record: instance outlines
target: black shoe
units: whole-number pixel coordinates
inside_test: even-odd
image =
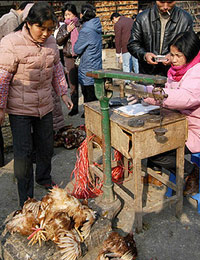
[[[54,181],[51,181],[51,183],[39,184],[40,185],[44,187],[44,188],[48,190],[49,189],[53,189],[53,187],[57,185],[56,184]]]
[[[148,159],[147,163],[147,167],[150,168],[155,171],[161,171],[162,169],[162,168],[156,165],[150,160]]]
[[[68,114],[69,116],[73,116],[78,114],[78,110],[71,110]]]

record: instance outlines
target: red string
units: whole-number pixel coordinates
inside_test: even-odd
[[[114,153],[114,161],[117,161],[118,162],[118,166],[117,166],[113,168],[112,169],[112,181],[118,184],[120,184],[124,182],[123,177],[124,177],[124,173],[125,169],[123,161],[123,156],[119,151],[115,150]],[[132,170],[133,166],[132,163],[129,162],[128,165],[128,173],[131,174],[132,174],[133,171]]]
[[[77,154],[76,155],[77,159],[74,170],[72,171],[71,175],[71,179],[72,179],[74,175],[74,188],[72,192],[72,195],[76,197],[76,198],[83,199],[93,198],[102,194],[102,190],[101,189],[103,185],[103,182],[98,179],[100,178],[95,178],[95,183],[91,182],[91,179],[89,175],[89,170],[88,151],[87,142],[89,142],[94,138],[94,134],[93,136],[87,137],[82,143],[77,150]],[[119,151],[115,150],[114,153],[114,161],[115,161],[119,162],[117,166],[112,168],[112,181],[119,184],[123,182],[124,172],[125,168],[123,162],[123,156]],[[128,168],[129,174],[133,172],[129,169]],[[99,166],[101,166],[96,163],[93,164]]]
[[[30,240],[38,231],[43,230],[40,228],[33,228],[31,229],[35,231],[26,239]]]
[[[71,175],[71,179],[72,179],[74,175],[75,182],[74,183],[74,188],[72,192],[72,195],[76,197],[76,198],[83,199],[93,198],[103,193],[101,189],[103,184],[98,178],[96,178],[95,183],[91,182],[91,179],[89,175],[89,170],[88,151],[87,142],[91,141],[94,137],[94,135],[90,137],[85,139],[82,143],[77,150],[77,154],[76,155],[77,159],[74,170],[72,171]]]

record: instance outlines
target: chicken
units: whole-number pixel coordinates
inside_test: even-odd
[[[18,211],[16,215],[15,215],[11,221],[10,220],[6,226],[6,229],[12,234],[16,232],[17,232],[23,235],[30,235],[33,231],[33,230],[38,223],[37,219],[36,219],[32,213],[33,212],[22,213],[22,211]]]
[[[66,212],[68,216],[72,219],[74,223],[74,227],[78,233],[82,241],[84,241],[88,236],[90,232],[90,229],[95,220],[95,215],[94,211],[89,208],[88,206],[84,205],[76,198],[67,193],[67,191],[63,189],[57,188],[59,187],[54,187],[50,192],[50,194],[48,194],[42,199],[41,204],[41,208],[46,212],[45,216],[45,220],[42,212],[38,218],[41,220],[41,228],[44,228],[45,226],[52,217],[52,214],[54,217],[55,212],[59,211]]]
[[[73,229],[73,230],[61,233],[63,232],[61,231],[60,235],[59,240],[57,243],[58,247],[61,248],[61,254],[63,254],[61,258],[61,260],[74,260],[81,255],[81,250],[80,243],[81,241],[79,236],[77,232]]]
[[[29,198],[24,204],[22,211],[25,215],[28,211],[33,213],[31,214],[33,214],[35,218],[37,218],[40,207],[41,201],[37,201],[37,200],[33,198]]]
[[[133,238],[133,234],[131,233],[124,237],[120,235],[116,232],[112,232],[108,237],[103,243],[103,245],[102,249],[99,254],[96,260],[109,260],[113,259],[119,260],[117,259],[128,260],[135,260],[137,256],[137,251],[136,244]]]
[[[56,133],[54,135],[54,146],[57,147],[63,146],[67,149],[70,149],[79,147],[80,145],[86,137],[85,127],[84,126],[80,126],[75,128],[70,125],[61,129]]]
[[[54,187],[48,194],[43,197],[41,201],[37,201],[33,199],[30,199],[26,201],[22,210],[20,211],[8,222],[7,227],[10,233],[18,232],[23,235],[27,235],[30,240],[29,244],[34,244],[38,242],[40,246],[41,242],[51,240],[61,249],[62,256],[61,260],[74,260],[81,255],[81,244],[90,234],[91,227],[95,220],[95,215],[94,211],[84,204],[84,205],[76,198],[67,193],[65,189]]]
[[[6,228],[11,234],[15,232],[17,232],[23,235],[30,235],[33,231],[33,230],[39,223],[37,219],[38,209],[39,211],[39,206],[40,202],[34,199],[28,199],[25,203],[23,209],[21,210],[16,211],[11,220],[7,223]]]
[[[64,141],[64,147],[68,149],[76,148],[80,146],[80,145],[84,140],[86,138],[86,134],[84,130],[80,127],[81,128],[77,127],[78,128],[72,128],[62,132],[62,136]]]

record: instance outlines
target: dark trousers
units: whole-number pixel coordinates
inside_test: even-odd
[[[51,112],[41,118],[29,116],[9,115],[10,122],[13,138],[14,164],[14,173],[17,180],[18,192],[19,196],[20,206],[22,207],[24,203],[29,197],[33,197],[34,182],[33,173],[33,143],[34,143],[36,155],[36,170],[35,174],[36,182],[40,184],[51,183],[51,160],[53,153],[53,123],[52,114]]]
[[[4,142],[1,128],[0,126],[0,167],[3,167],[4,165]]]
[[[149,157],[147,162],[147,166],[152,168],[155,167],[162,168],[162,167],[168,170],[173,173],[176,173],[176,152],[177,151],[173,150],[155,156]],[[194,168],[194,164],[189,161],[185,159],[184,162],[184,170],[185,176],[186,176],[190,175]],[[187,147],[185,145],[185,155],[187,154],[191,154],[191,153]]]
[[[73,102],[73,106],[72,110],[78,112],[78,69],[76,65],[75,64],[75,60],[74,58],[70,58],[64,57],[65,66],[65,70],[67,75],[67,81],[69,85],[70,89],[70,93],[72,102]]]
[[[95,95],[94,85],[86,85],[88,86],[84,85],[81,85],[81,88],[84,99],[84,103],[94,101],[98,100],[97,99]]]

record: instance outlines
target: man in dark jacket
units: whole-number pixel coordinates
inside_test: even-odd
[[[116,55],[119,62],[120,63],[122,63],[124,72],[132,72],[132,69],[134,69],[134,72],[137,73],[139,72],[138,65],[138,60],[129,53],[127,49],[128,40],[129,40],[131,34],[131,30],[133,25],[133,19],[126,17],[122,16],[118,13],[113,13],[110,18],[114,25],[115,39]]]
[[[136,20],[133,25],[129,42],[127,47],[129,52],[139,60],[139,67],[140,73],[155,75],[159,75],[166,76],[169,68],[170,63],[169,56],[169,45],[176,35],[180,33],[188,30],[192,30],[193,26],[193,22],[192,18],[189,13],[179,8],[175,5],[177,1],[156,1],[156,4],[152,7],[144,11],[137,16]],[[164,55],[164,61],[156,61],[156,55]]]

